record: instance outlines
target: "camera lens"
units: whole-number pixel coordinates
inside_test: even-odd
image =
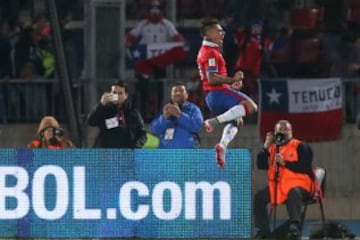
[[[285,135],[282,133],[276,133],[275,136],[275,144],[277,145],[281,145],[285,143]]]
[[[54,135],[57,136],[63,136],[64,132],[62,129],[58,128],[54,129]]]

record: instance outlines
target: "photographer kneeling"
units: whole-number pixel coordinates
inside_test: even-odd
[[[254,209],[255,227],[259,230],[256,237],[261,238],[269,238],[273,237],[270,230],[270,221],[267,206],[270,202],[273,208],[280,204],[286,204],[290,224],[288,230],[287,239],[300,239],[301,235],[300,223],[302,204],[306,199],[310,197],[314,187],[313,184],[314,176],[312,168],[313,153],[311,147],[307,144],[297,139],[293,138],[292,131],[292,126],[290,122],[286,120],[279,120],[275,126],[275,135],[270,132],[267,133],[263,148],[257,155],[257,168],[268,171],[268,186],[255,194],[254,201]]]
[[[68,139],[66,139],[64,135],[64,131],[60,126],[58,122],[54,117],[50,116],[46,116],[44,117],[43,117],[39,125],[37,133],[37,138],[32,141],[28,144],[28,148],[39,148],[56,149],[73,148],[75,147],[73,143]]]

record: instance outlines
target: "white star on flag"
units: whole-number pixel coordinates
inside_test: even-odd
[[[272,103],[281,103],[279,102],[279,98],[282,94],[277,92],[275,89],[276,88],[272,88],[271,92],[265,94],[269,97],[269,101],[270,105]]]
[[[137,59],[140,57],[140,52],[138,50],[134,50],[136,51],[133,51],[133,56],[136,60]]]

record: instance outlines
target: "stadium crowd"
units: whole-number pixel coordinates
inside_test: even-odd
[[[183,41],[188,51],[187,58],[175,63],[175,67],[193,74],[182,79],[189,87],[189,99],[199,106],[205,117],[209,117],[209,110],[204,103],[203,92],[200,86],[196,68],[196,53],[202,41],[196,24],[203,17],[214,17],[220,19],[225,32],[223,54],[227,64],[227,71],[231,75],[239,69],[245,73],[244,85],[242,90],[256,101],[258,96],[257,81],[260,77],[273,78],[312,78],[329,77],[358,78],[360,73],[360,4],[357,0],[335,1],[311,0],[292,1],[282,0],[269,1],[265,0],[218,0],[200,1],[195,6],[189,0],[177,0],[175,6],[175,22],[171,23],[177,28],[178,40]],[[17,88],[12,87],[11,79],[18,79],[30,82],[37,79],[57,79],[56,64],[51,25],[46,7],[28,0],[0,1],[1,14],[0,19],[1,24],[0,51],[0,77],[3,81],[0,85],[0,110],[2,122],[25,122],[30,120],[21,117],[14,120],[11,116],[16,99],[20,99],[21,107],[20,115],[24,114],[30,106]],[[80,79],[84,73],[84,60],[83,31],[73,27],[75,21],[84,21],[84,12],[85,0],[57,1],[67,60],[73,79]],[[168,90],[161,85],[157,90],[150,84],[141,84],[141,94],[132,100],[139,109],[148,124],[162,108],[162,103],[167,100],[161,93]],[[158,1],[142,0],[126,0],[126,19],[136,24],[127,25],[127,33],[131,35],[132,27],[148,16],[149,10],[160,12],[165,19],[169,17],[169,2],[162,0]],[[36,122],[43,116],[49,114],[60,114],[59,101],[42,106],[42,112],[33,111],[34,115],[30,121]],[[344,83],[348,93],[356,100],[360,90],[357,83]],[[47,90],[40,92],[40,96],[49,101],[53,101]],[[51,95],[61,96],[61,89],[53,87]],[[356,111],[346,118],[350,121],[355,121]],[[151,113],[142,105],[146,103],[150,105]],[[165,79],[169,76],[160,76]],[[132,41],[137,40],[132,36]],[[63,116],[57,116],[62,120]],[[131,64],[130,69],[135,67]]]

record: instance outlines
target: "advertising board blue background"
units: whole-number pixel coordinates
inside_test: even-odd
[[[83,149],[54,151],[50,150],[30,150],[0,149],[1,164],[0,168],[7,166],[17,166],[25,169],[29,176],[29,183],[25,191],[30,201],[30,207],[26,216],[18,219],[7,219],[0,216],[0,237],[10,237],[87,238],[102,237],[191,238],[203,237],[210,238],[246,238],[251,236],[251,159],[250,152],[245,149],[232,149],[227,151],[227,165],[225,169],[218,169],[214,157],[214,149],[182,150],[123,150]],[[219,182],[226,182],[231,187],[231,219],[220,219],[220,191],[214,191],[213,206],[205,206],[213,209],[214,215],[213,219],[203,219],[202,193],[196,193],[196,219],[185,219],[185,184],[189,182],[205,182],[212,184]],[[56,200],[65,196],[69,199],[66,213],[57,219],[51,220],[44,219],[38,216],[33,207],[32,191],[37,191],[37,186],[32,186],[34,174],[38,169],[46,166],[55,166],[60,168],[66,173],[68,182],[56,182],[52,176],[46,176],[44,195],[45,207],[49,211],[55,208]],[[181,188],[182,206],[171,206],[171,195],[170,191],[165,190],[162,196],[163,212],[169,211],[173,207],[182,208],[179,216],[170,220],[159,219],[153,211],[153,200],[152,192],[155,185],[162,182],[170,182]],[[131,211],[136,211],[140,205],[149,205],[148,215],[139,220],[130,220],[123,216],[119,208],[120,203],[119,194],[120,190],[124,184],[132,181],[141,182],[149,191],[149,196],[139,196],[135,190],[131,191]],[[85,171],[85,201],[86,209],[101,209],[101,219],[74,219],[74,196],[78,190],[75,186],[80,185],[74,183],[74,167],[83,167]],[[0,190],[0,197],[5,200],[0,209],[14,209],[18,204],[16,198],[2,195]],[[9,187],[16,185],[15,177],[6,177],[4,186]],[[68,184],[69,188],[68,192],[57,194],[55,189],[64,184]],[[109,208],[117,210],[115,219],[108,218],[106,212]]]

